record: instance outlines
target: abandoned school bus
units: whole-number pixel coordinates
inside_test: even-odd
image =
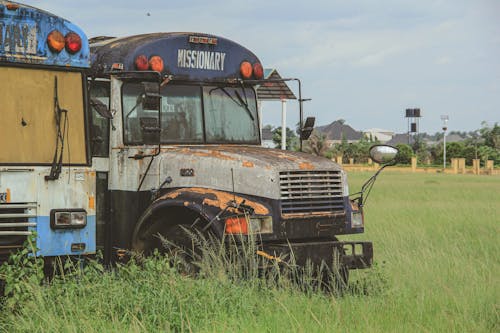
[[[11,252],[21,248],[30,235],[36,234],[36,254],[43,256],[49,261],[59,256],[79,256],[95,253],[95,173],[91,167],[90,148],[88,144],[86,70],[89,66],[89,56],[90,52],[86,35],[75,25],[60,17],[35,8],[8,1],[0,1],[0,255],[0,262],[4,261]]]
[[[101,37],[91,40],[90,101],[92,108],[91,141],[93,164],[97,170],[97,245],[104,249],[105,257],[112,260],[128,249],[147,252],[162,246],[158,234],[179,245],[191,243],[183,228],[212,232],[220,238],[230,234],[258,234],[263,256],[273,257],[285,255],[292,251],[299,265],[308,259],[314,263],[333,262],[334,253],[340,254],[340,262],[344,268],[365,268],[372,264],[372,242],[338,242],[336,235],[363,233],[364,225],[361,200],[350,200],[346,176],[339,165],[327,159],[303,153],[263,148],[261,143],[257,105],[256,87],[264,82],[261,62],[251,51],[232,41],[218,36],[195,33],[154,33],[121,38]],[[387,160],[392,153],[387,147],[375,147],[373,152]],[[307,138],[310,127],[303,129],[302,138]]]

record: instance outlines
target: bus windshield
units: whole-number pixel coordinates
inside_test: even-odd
[[[0,66],[0,113],[0,141],[2,145],[0,156],[0,164],[52,164],[55,149],[62,150],[62,164],[83,164],[87,163],[85,137],[85,127],[84,80],[81,72],[19,67],[13,66]],[[63,117],[59,116],[60,124],[57,123],[55,100],[60,108],[66,110]],[[61,149],[61,140],[57,146],[56,142],[57,136],[65,142]],[[57,100],[55,93],[57,90]]]
[[[255,91],[251,88],[184,85],[170,84],[161,88],[161,143],[222,143],[259,144],[259,133]],[[140,96],[143,92],[141,84],[126,82],[123,87],[123,111],[125,144],[142,144],[142,134],[140,126],[141,118],[157,118],[157,111],[143,109]]]

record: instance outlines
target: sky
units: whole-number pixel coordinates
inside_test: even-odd
[[[303,97],[312,99],[304,104],[304,115],[315,116],[317,125],[325,125],[342,118],[356,130],[379,128],[400,133],[407,132],[408,123],[404,116],[406,108],[421,108],[422,117],[419,121],[419,132],[435,133],[442,128],[441,115],[449,115],[448,130],[467,131],[479,129],[484,120],[491,126],[500,119],[500,0],[376,0],[356,0],[350,1],[328,0],[313,0],[303,1],[279,0],[226,1],[218,0],[150,0],[144,1],[116,0],[98,1],[38,0],[18,1],[49,11],[65,18],[81,27],[89,37],[102,36],[126,36],[144,33],[184,31],[210,33],[232,39],[253,51],[260,59],[265,68],[276,68],[282,77],[292,77],[301,79]],[[263,107],[263,123],[278,126],[281,122],[281,102],[264,102]],[[287,101],[287,125],[293,128],[298,121],[298,105],[296,101]],[[291,89],[297,93],[297,85],[290,83]]]

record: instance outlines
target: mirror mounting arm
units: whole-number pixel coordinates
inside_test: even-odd
[[[395,165],[397,163],[394,161],[391,162],[383,165],[378,169],[376,173],[369,178],[362,186],[361,191],[354,194],[352,195],[359,195],[360,196],[352,199],[358,201],[358,205],[361,209],[366,203],[367,199],[376,180],[381,171],[386,168],[386,167]]]

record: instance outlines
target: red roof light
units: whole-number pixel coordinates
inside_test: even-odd
[[[261,64],[257,62],[253,66],[253,73],[255,78],[258,79],[262,79],[264,74],[263,68]]]
[[[142,71],[147,70],[149,69],[149,65],[147,57],[144,55],[139,55],[135,60],[135,66],[137,70]]]
[[[82,45],[82,41],[80,36],[77,34],[73,32],[69,32],[65,37],[65,43],[66,49],[68,53],[73,54],[77,53],[81,49]]]

